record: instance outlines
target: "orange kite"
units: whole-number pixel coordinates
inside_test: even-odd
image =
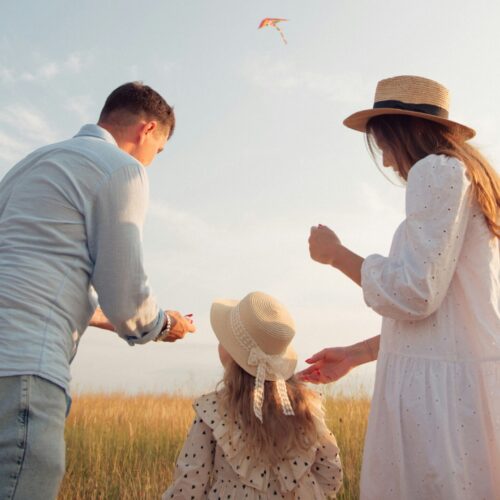
[[[260,23],[258,28],[260,29],[267,26],[275,28],[279,33],[284,43],[287,44],[287,41],[283,33],[280,28],[279,29],[278,23],[284,21],[288,21],[287,19],[277,18],[265,18]]]

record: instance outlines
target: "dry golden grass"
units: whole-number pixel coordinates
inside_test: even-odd
[[[177,396],[162,396],[148,395],[131,397],[123,395],[83,395],[75,398],[66,429],[67,455],[67,471],[58,500],[141,500],[158,499],[172,479],[175,460],[194,415],[189,398]],[[327,423],[336,436],[341,450],[345,476],[344,487],[338,498],[345,500],[358,499],[359,475],[363,442],[370,401],[365,397],[334,396],[326,399]]]

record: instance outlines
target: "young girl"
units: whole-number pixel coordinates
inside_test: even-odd
[[[304,379],[319,383],[336,380],[361,363],[378,359],[376,381],[366,439],[361,478],[361,498],[365,500],[457,500],[500,499],[500,282],[499,225],[500,183],[497,173],[468,141],[475,134],[472,129],[448,119],[448,92],[440,83],[420,77],[402,76],[379,81],[373,109],[357,112],[344,121],[347,126],[367,133],[370,146],[382,150],[384,167],[393,167],[407,183],[406,217],[395,234],[389,256],[371,255],[364,260],[342,245],[334,232],[324,226],[313,228],[310,237],[310,251],[313,259],[336,267],[362,286],[366,303],[383,317],[382,334],[350,347],[326,349],[309,360],[313,365],[304,372]]]
[[[319,398],[293,376],[297,360],[296,354],[290,343],[295,333],[293,321],[286,309],[274,298],[261,292],[249,293],[242,301],[220,300],[213,303],[211,313],[211,323],[219,342],[219,355],[225,371],[221,389],[198,398],[194,404],[196,416],[186,441],[178,457],[174,482],[164,494],[162,499],[288,499],[317,500],[336,495],[343,478],[336,440],[325,424]]]

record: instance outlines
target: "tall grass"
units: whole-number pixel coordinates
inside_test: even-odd
[[[158,499],[172,479],[176,456],[180,449],[194,414],[191,405],[191,399],[180,396],[165,396],[147,395],[134,397],[117,394],[113,395],[83,395],[75,398],[66,429],[67,457],[67,470],[58,500],[141,500]],[[357,499],[362,448],[370,400],[365,397],[330,396],[326,398],[327,423],[337,438],[341,452],[345,476],[343,489],[338,498],[344,500]]]

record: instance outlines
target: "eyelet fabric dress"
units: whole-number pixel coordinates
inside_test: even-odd
[[[361,499],[366,500],[499,500],[500,496],[500,272],[499,241],[489,230],[475,197],[464,165],[456,159],[441,155],[430,155],[414,165],[409,172],[406,199],[406,218],[395,233],[389,256],[372,255],[366,258],[362,267],[362,287],[366,303],[383,317],[375,386],[366,438],[361,479]]]
[[[255,500],[274,499],[315,500],[334,498],[342,483],[342,470],[336,440],[325,424],[319,405],[314,414],[320,437],[319,442],[306,453],[300,452],[291,459],[284,459],[277,463],[266,463],[246,451],[244,441],[246,436],[236,424],[235,432],[230,433],[226,416],[220,413],[217,395],[214,391],[197,399],[193,405],[196,415],[187,438],[177,460],[174,482],[163,495],[162,500],[181,499],[195,500],[200,499],[242,499]]]

